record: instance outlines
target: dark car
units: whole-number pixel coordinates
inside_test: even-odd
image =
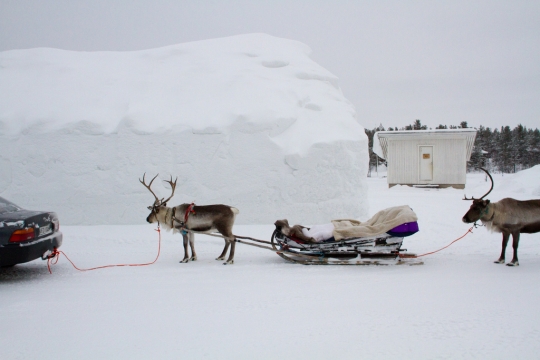
[[[50,212],[25,210],[1,197],[0,198],[0,267],[8,267],[17,264],[31,261],[38,258],[46,259],[49,254],[56,248],[60,247],[62,243],[62,234],[59,230],[59,221],[56,213]]]

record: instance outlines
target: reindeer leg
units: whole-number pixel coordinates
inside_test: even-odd
[[[231,248],[228,260],[223,264],[225,265],[230,264],[234,264],[234,262],[235,246],[236,242],[234,237],[232,237],[232,240],[228,240],[231,245]]]
[[[192,232],[190,232],[188,233],[190,246],[191,247],[191,251],[192,255],[190,259],[192,261],[196,261],[197,259],[197,257],[194,246],[194,238],[195,234]]]
[[[510,234],[506,232],[503,232],[502,245],[502,249],[500,257],[497,261],[493,262],[499,264],[504,264],[505,262],[505,253],[509,238]]]
[[[519,266],[518,258],[517,254],[518,250],[519,240],[520,233],[519,230],[512,232],[513,244],[513,258],[510,263],[507,264],[507,266]]]
[[[228,240],[229,239],[225,239],[225,246],[221,254],[216,260],[224,260],[230,244]]]
[[[232,224],[220,224],[217,228],[218,232],[224,236],[226,244],[222,254],[218,259],[220,260],[224,260],[228,249],[230,244],[231,250],[228,258],[224,265],[231,264],[235,263],[234,262],[235,244],[235,238],[232,232]]]
[[[180,261],[180,263],[186,263],[189,261],[188,250],[188,234],[187,234],[182,231],[181,233],[183,238],[184,256],[183,260]]]

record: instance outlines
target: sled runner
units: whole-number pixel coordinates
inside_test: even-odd
[[[300,225],[289,226],[287,220],[278,220],[275,224],[276,228],[271,239],[272,246],[278,255],[286,260],[294,263],[307,264],[371,265],[419,265],[424,263],[416,258],[414,254],[408,254],[402,247],[404,238],[412,235],[419,231],[415,213],[407,206],[386,209],[378,213],[371,219],[364,223],[354,220],[335,220],[330,224],[332,231],[327,233],[327,237],[322,240],[320,236],[324,229],[318,232]],[[396,225],[403,220],[413,220]],[[311,237],[310,234],[317,234],[318,238]]]

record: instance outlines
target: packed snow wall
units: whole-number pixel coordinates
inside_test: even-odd
[[[155,174],[160,173],[153,186],[158,196],[167,198],[171,191],[163,180],[179,177],[176,192],[169,204],[192,202],[197,204],[224,203],[240,208],[237,224],[272,223],[277,219],[288,218],[292,223],[315,224],[338,218],[366,218],[368,214],[366,173],[368,157],[367,140],[364,130],[355,118],[354,108],[342,95],[337,78],[309,58],[310,49],[301,43],[260,34],[252,34],[133,52],[75,52],[53,49],[34,49],[0,52],[0,195],[26,208],[57,211],[63,224],[136,224],[144,222],[154,198],[138,181],[145,172],[147,183]]]

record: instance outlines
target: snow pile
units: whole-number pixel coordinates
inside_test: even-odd
[[[497,201],[505,197],[512,197],[519,200],[527,200],[535,198],[540,198],[540,164],[533,167],[513,174],[503,174],[497,173],[491,174],[494,180],[494,186],[493,191],[486,197],[492,201]],[[490,187],[490,182],[488,177],[482,172],[482,178],[486,181],[480,182],[476,182],[472,185],[467,184],[467,196],[480,197],[488,191]]]
[[[178,186],[171,204],[194,201],[198,204],[223,203],[240,208],[237,223],[271,223],[280,218],[306,223],[328,222],[331,218],[367,216],[367,140],[362,127],[355,119],[355,110],[339,89],[337,78],[309,58],[310,49],[301,43],[260,34],[253,34],[183,44],[137,52],[76,52],[44,48],[1,52],[0,60],[0,195],[24,207],[57,211],[64,224],[134,224],[143,222],[154,197],[137,181],[145,171],[149,177],[159,173],[162,180],[178,176]],[[169,196],[169,191],[163,181],[155,181],[154,188],[158,196]]]
[[[533,197],[540,198],[540,165],[537,165],[529,169],[518,172],[514,174],[510,174],[506,175],[500,180],[500,185],[495,183],[495,187],[499,186],[512,192],[527,197]]]

